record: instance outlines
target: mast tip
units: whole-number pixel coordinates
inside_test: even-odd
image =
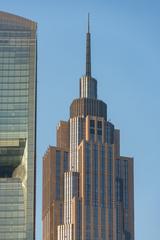
[[[90,13],[88,13],[88,33],[90,33]]]

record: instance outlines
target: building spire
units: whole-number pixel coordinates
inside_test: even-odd
[[[90,25],[90,15],[88,14],[87,32],[86,35],[86,71],[85,75],[80,78],[80,98],[86,98],[93,99],[97,99],[97,80],[92,77],[91,72],[91,42]]]
[[[88,33],[90,33],[90,14],[88,12]]]
[[[90,76],[91,78],[91,47],[90,32],[90,16],[88,12],[88,31],[86,35],[86,76]]]

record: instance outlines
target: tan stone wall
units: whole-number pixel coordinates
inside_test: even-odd
[[[69,142],[70,144],[69,139],[69,122],[61,121],[60,122],[57,127],[57,147],[64,148],[69,148]]]
[[[63,212],[64,190],[64,156],[65,152],[68,153],[67,149],[63,149],[56,147],[52,147],[50,146],[46,152],[46,153],[43,158],[43,207],[42,211],[43,231],[43,240],[57,240],[57,225],[62,224],[63,218]],[[61,156],[59,164],[60,166],[60,175],[59,182],[56,182],[56,152],[60,152]],[[60,190],[60,197],[57,201],[56,190],[56,186],[59,186]]]

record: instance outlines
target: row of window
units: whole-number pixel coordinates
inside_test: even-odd
[[[13,218],[20,217],[24,217],[24,211],[9,211],[1,212],[0,210],[0,219],[3,218],[4,218],[4,222],[5,220],[5,218]]]
[[[3,103],[5,104],[0,104],[0,111],[4,110],[7,111],[5,110],[10,110],[19,111],[17,110],[27,111],[28,109],[28,104],[26,103],[11,103],[13,104],[9,103]]]
[[[17,77],[22,75],[23,77],[25,75],[29,77],[30,72],[28,71],[30,70],[25,71],[27,70],[13,70],[7,69],[9,70],[5,70],[1,69],[3,70],[0,69],[0,77],[4,77],[7,76],[7,77],[11,76],[12,78],[12,76]]]
[[[95,120],[90,120],[90,126],[91,128],[95,128]],[[97,128],[103,129],[102,128],[102,121],[97,121]]]
[[[15,90],[19,90],[17,89],[23,90],[28,89],[29,84],[27,83],[20,82],[16,83],[2,82],[0,82],[0,89],[7,90],[13,90],[11,89]]]
[[[28,119],[26,118],[19,118],[21,117],[17,118],[13,117],[15,118],[8,117],[10,118],[1,118],[0,116],[0,126],[1,124],[4,125],[16,124],[21,125],[25,124],[25,126],[28,122]]]
[[[16,76],[12,75],[14,76],[3,76],[3,79],[0,75],[0,81],[2,85],[3,83],[5,84],[9,83],[7,84],[16,84],[27,83],[29,82],[29,78],[28,75],[24,75]]]

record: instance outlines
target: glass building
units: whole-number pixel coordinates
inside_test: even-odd
[[[120,132],[111,122],[107,120],[107,104],[101,100],[97,98],[97,80],[91,76],[91,36],[88,23],[88,31],[86,37],[86,70],[85,75],[80,78],[79,90],[80,94],[79,98],[73,100],[70,107],[70,117],[68,121],[60,121],[57,130],[57,146],[49,147],[43,159],[43,240],[134,240],[134,190],[133,167],[133,158],[120,156]],[[60,152],[68,152],[68,168],[63,169],[64,159],[59,160],[56,155],[50,153],[53,148]],[[56,194],[61,192],[58,199]]]
[[[35,240],[35,211],[36,161],[36,100],[37,56],[37,42],[36,31],[37,27],[36,23],[27,19],[4,12],[0,12],[0,240]]]

